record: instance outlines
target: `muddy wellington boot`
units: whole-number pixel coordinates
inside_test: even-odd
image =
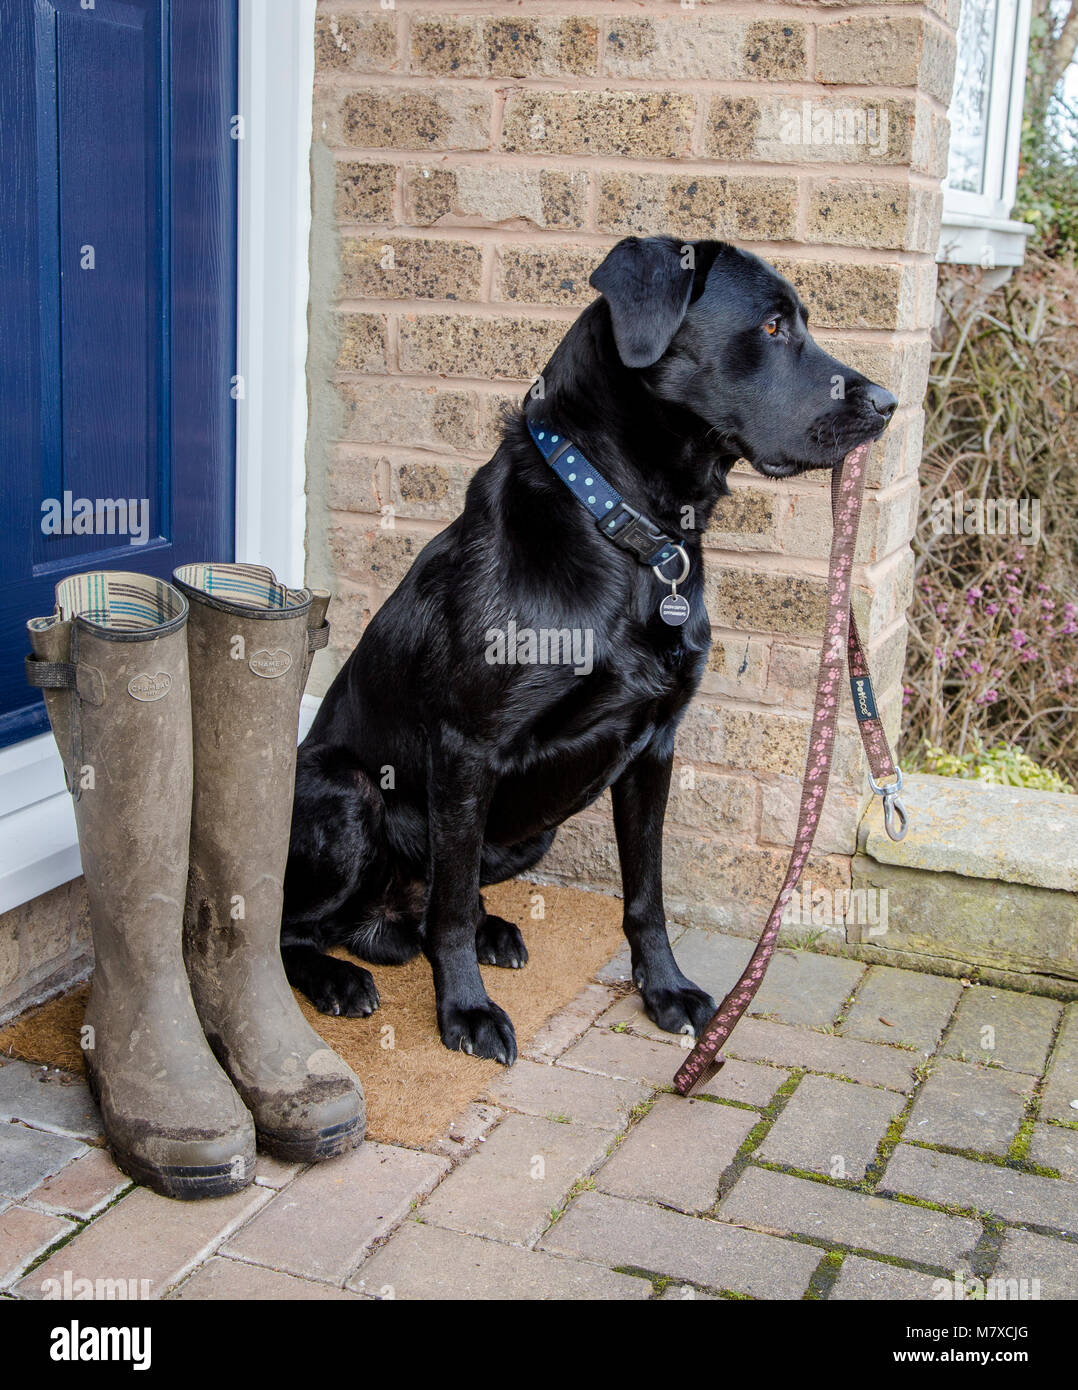
[[[358,1146],[365,1133],[365,1103],[359,1079],[307,1024],[287,983],[280,954],[280,930],[294,784],[300,703],[314,649],[326,645],[328,594],[286,588],[264,567],[211,563],[180,567],[172,577],[191,605],[188,633],[194,741],[194,787],[184,951],[196,1007],[211,1046],[254,1116],[259,1144],[270,1154],[289,1161],[317,1161]]]
[[[255,1139],[252,1119],[211,1052],[194,1007],[182,954],[182,916],[187,877],[192,765],[185,598],[168,583],[136,574],[99,571],[70,577],[56,587],[56,614],[28,621],[32,654],[26,662],[29,683],[42,689],[72,795],[90,910],[95,966],[83,1033],[85,1065],[115,1160],[128,1175],[165,1196],[181,1198],[212,1197],[238,1191],[254,1179]]]

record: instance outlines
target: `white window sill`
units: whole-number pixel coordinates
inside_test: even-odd
[[[72,801],[66,790],[59,756],[51,732],[26,741],[0,752],[0,913],[6,912],[77,877],[82,872]],[[316,697],[305,695],[301,704],[299,738],[304,738],[321,703]]]
[[[946,211],[943,215],[937,261],[943,263],[977,265],[987,269],[1021,265],[1025,258],[1026,241],[1034,229],[1031,225],[1009,219]]]

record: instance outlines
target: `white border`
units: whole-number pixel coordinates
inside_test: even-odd
[[[243,395],[237,400],[235,553],[240,560],[270,565],[288,584],[302,584],[305,565],[305,484],[307,309],[309,283],[310,161],[314,67],[314,0],[239,0],[239,108],[244,120],[238,154],[237,370],[243,380]],[[0,912],[7,911],[76,877],[81,871],[73,811],[52,734],[42,734],[0,751]],[[305,732],[319,702],[305,695],[300,728]]]

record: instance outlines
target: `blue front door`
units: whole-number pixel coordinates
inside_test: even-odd
[[[0,746],[47,729],[43,703],[24,683],[25,621],[53,610],[53,586],[68,573],[95,568],[131,569],[167,578],[175,564],[233,556],[236,227],[236,0],[2,0],[0,7],[0,600]]]

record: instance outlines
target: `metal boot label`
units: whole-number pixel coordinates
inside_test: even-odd
[[[249,667],[255,675],[268,679],[276,678],[286,673],[292,667],[292,657],[285,649],[260,649],[252,654],[249,660]]]
[[[128,692],[135,699],[144,702],[150,702],[160,700],[169,693],[172,685],[172,677],[164,671],[159,671],[154,674],[144,673],[139,674],[132,678],[128,684]]]

